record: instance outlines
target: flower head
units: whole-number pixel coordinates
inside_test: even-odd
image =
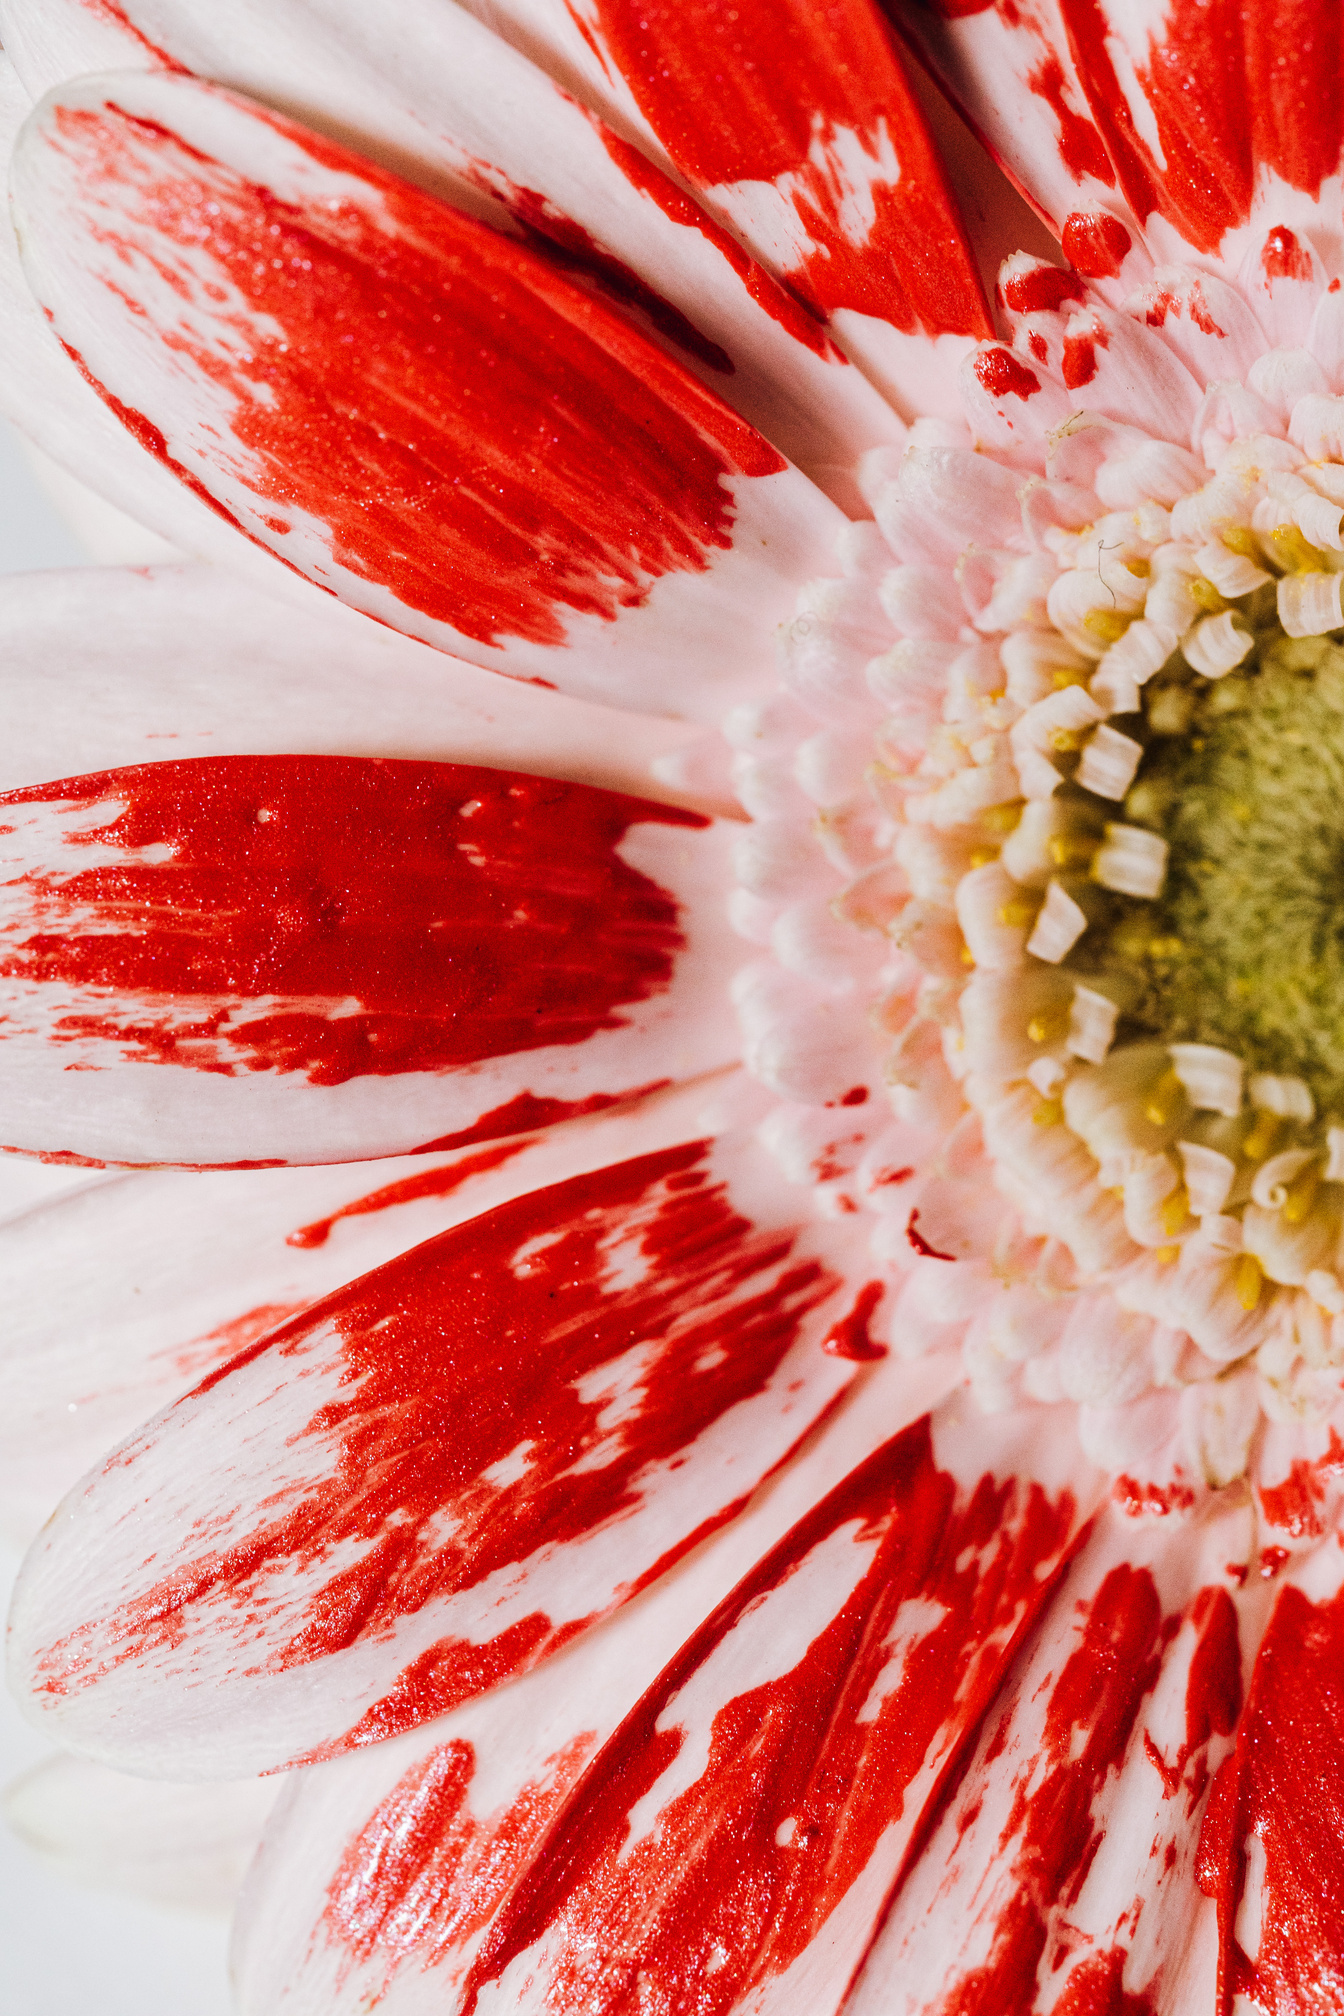
[[[6,776],[0,930],[7,1146],[74,1167],[74,1192],[13,1221],[20,1373],[61,1339],[22,1423],[30,1504],[166,1401],[73,1489],[31,1553],[13,1614],[15,1679],[60,1740],[107,1765],[175,1778],[296,1771],[263,1841],[238,1924],[242,2007],[633,2011],[1286,2011],[1329,2006],[1344,1955],[1329,1873],[1340,1770],[1343,1299],[1344,276],[1331,14],[1119,5],[640,4],[397,8],[374,24],[343,4],[9,3],[10,101],[41,97],[12,150],[21,416],[81,476],[198,558],[180,567],[15,591],[20,734]],[[944,85],[1056,233],[1056,247],[936,97]],[[99,1394],[90,1429],[71,1433],[66,1390]]]

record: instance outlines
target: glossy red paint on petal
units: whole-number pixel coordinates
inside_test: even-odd
[[[1018,314],[1045,311],[1057,311],[1068,301],[1084,301],[1086,290],[1078,274],[1069,268],[1054,266],[1042,261],[1027,269],[1011,274],[1001,285],[1001,297],[1006,308]]]
[[[1118,277],[1124,259],[1132,248],[1131,235],[1120,220],[1107,212],[1073,212],[1065,219],[1062,231],[1062,244],[1065,255],[1080,274],[1095,278]]]
[[[887,1355],[886,1347],[874,1341],[870,1335],[869,1325],[886,1291],[886,1284],[882,1281],[869,1281],[859,1292],[850,1310],[831,1327],[822,1342],[822,1349],[833,1355],[857,1361],[877,1360]]]
[[[520,1198],[425,1243],[332,1295],[201,1383],[202,1396],[263,1354],[312,1377],[315,1357],[339,1370],[335,1393],[286,1445],[298,1483],[240,1514],[245,1523],[227,1545],[195,1553],[185,1533],[166,1576],[41,1654],[42,1690],[54,1696],[78,1692],[111,1667],[267,1615],[266,1647],[247,1629],[245,1666],[279,1673],[391,1632],[399,1620],[566,1546],[638,1509],[661,1467],[672,1464],[727,1411],[762,1391],[795,1341],[804,1317],[838,1285],[816,1260],[794,1260],[792,1232],[757,1233],[710,1174],[705,1143],[693,1143],[592,1173]],[[410,1663],[357,1724],[313,1756],[396,1733],[538,1663],[591,1619],[531,1612],[480,1638],[444,1637]],[[713,1504],[654,1561],[632,1558],[614,1601],[627,1600],[738,1508]]]
[[[1065,384],[1072,390],[1080,390],[1092,381],[1097,371],[1097,348],[1109,348],[1109,338],[1104,325],[1097,315],[1082,319],[1081,326],[1068,330],[1063,347],[1061,369]]]
[[[328,1216],[298,1228],[287,1235],[285,1243],[294,1248],[311,1249],[325,1245],[337,1223],[350,1218],[377,1213],[425,1198],[450,1195],[470,1179],[499,1167],[518,1154],[528,1142],[507,1142],[448,1166],[437,1169],[384,1186],[343,1206]]]
[[[577,1042],[620,1023],[619,1009],[665,987],[681,940],[674,899],[621,860],[614,849],[635,821],[704,827],[704,817],[587,787],[467,766],[326,757],[224,757],[145,765],[5,794],[0,812],[53,807],[61,842],[20,885],[20,920],[0,941],[0,976],[83,992],[94,1003],[107,991],[116,1005],[59,1019],[52,1040],[97,1035],[130,1056],[215,1072],[303,1071],[313,1083],[336,1085],[358,1076],[442,1070],[503,1054]],[[101,859],[82,869],[80,848]]]
[[[386,1985],[402,1961],[413,1956],[418,1969],[427,1969],[485,1927],[526,1865],[597,1743],[594,1734],[579,1734],[568,1743],[501,1809],[478,1818],[469,1802],[477,1761],[472,1744],[457,1738],[437,1746],[409,1768],[347,1845],[327,1890],[319,1932],[345,1955],[341,1985],[355,1966],[374,1967]]]
[[[1238,1995],[1279,2016],[1298,2010],[1344,2010],[1344,1892],[1339,1881],[1339,1842],[1344,1836],[1344,1594],[1315,1603],[1297,1586],[1280,1591],[1258,1654],[1234,1750],[1217,1774],[1201,1833],[1198,1869],[1200,1885],[1217,1903],[1220,1944],[1217,2016],[1230,2016]],[[1247,1844],[1254,1836],[1264,1854],[1257,1940],[1240,1916],[1249,1878]]]
[[[1094,124],[1067,100],[1065,76],[1058,55],[1051,51],[1028,73],[1026,81],[1030,90],[1047,104],[1059,123],[1058,147],[1063,163],[1077,182],[1088,176],[1114,188],[1115,178],[1101,135]]]
[[[810,1513],[703,1625],[595,1760],[481,1948],[462,2000],[467,2013],[513,1963],[544,1971],[546,2008],[558,2016],[611,2016],[632,2006],[637,1981],[646,2005],[719,2016],[753,2002],[808,1949],[866,1871],[876,1917],[920,1818],[1040,1605],[1076,1526],[1072,1497],[985,1476],[966,1491],[936,1465],[927,1418],[891,1440]],[[816,1628],[800,1659],[778,1672],[769,1604],[825,1584],[825,1597],[811,1596]],[[719,1701],[711,1677],[721,1656],[728,1672],[775,1667],[773,1676]],[[690,1744],[694,1777],[660,1796],[658,1785]],[[928,1624],[901,1628],[904,1605],[927,1606]],[[939,1769],[913,1791],[931,1756]],[[547,1939],[544,1963],[530,1950]]]
[[[990,334],[986,308],[939,161],[884,25],[867,0],[844,0],[821,9],[802,0],[744,0],[730,11],[709,0],[596,0],[601,38],[675,166],[701,189],[759,181],[784,189],[800,223],[798,255],[784,259],[785,276],[802,298],[827,315],[846,307],[910,330],[918,323],[936,333]],[[845,200],[856,176],[860,186],[857,225]]]
[[[1003,398],[1011,394],[1025,400],[1040,390],[1041,382],[1036,374],[1007,348],[996,346],[982,349],[975,356],[973,367],[976,376],[985,391],[993,398]]]
[[[98,110],[58,108],[52,142],[100,194],[98,241],[116,253],[117,312],[141,312],[135,279],[142,262],[182,300],[181,321],[163,332],[175,355],[231,401],[231,468],[260,502],[325,524],[333,558],[352,574],[387,587],[405,605],[484,644],[515,636],[548,645],[565,641],[565,611],[613,619],[670,571],[704,572],[711,551],[730,547],[735,509],[724,479],[778,472],[783,458],[682,368],[534,254],[340,148],[270,113],[256,115],[304,151],[320,172],[349,178],[341,199],[292,203],[157,124],[107,103]]]
[[[1113,1501],[1130,1517],[1165,1517],[1187,1511],[1193,1506],[1195,1495],[1191,1487],[1178,1477],[1164,1485],[1150,1480],[1138,1480],[1123,1473],[1116,1477],[1112,1490]]]
[[[1268,231],[1260,253],[1260,265],[1266,280],[1286,279],[1309,281],[1312,277],[1312,263],[1310,255],[1293,232],[1283,225],[1279,225]]]
[[[1078,1966],[1070,1975],[1062,1993],[1053,2006],[1052,2016],[1157,2016],[1157,2004],[1150,1993],[1132,1994],[1124,1991],[1122,1978],[1127,1952],[1117,1946],[1104,1954],[1095,1954]]]

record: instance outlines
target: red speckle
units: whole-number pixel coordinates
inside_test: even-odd
[[[527,1863],[597,1742],[586,1733],[566,1744],[502,1809],[477,1818],[468,1801],[477,1762],[472,1744],[458,1738],[439,1745],[409,1768],[350,1841],[327,1888],[320,1929],[347,1957],[337,1983],[347,1980],[351,1963],[377,1967],[384,1990],[402,1961],[411,1960],[419,1970],[433,1966],[484,1928]]]
[[[1266,236],[1260,255],[1261,269],[1268,281],[1283,278],[1308,282],[1312,276],[1312,263],[1309,253],[1302,247],[1294,233],[1285,226],[1279,225],[1270,230]]]
[[[1279,1592],[1254,1668],[1235,1749],[1217,1773],[1201,1832],[1197,1865],[1200,1887],[1217,1901],[1220,1959],[1215,2016],[1229,2016],[1235,1996],[1246,1996],[1257,2009],[1337,2011],[1344,1972],[1344,1903],[1337,1878],[1339,1837],[1344,1801],[1344,1595],[1317,1604],[1291,1584]],[[1266,1855],[1259,1951],[1253,1962],[1238,1942],[1234,1930],[1246,1879],[1244,1845],[1250,1834],[1258,1835]]]
[[[530,251],[276,114],[255,112],[316,164],[368,189],[367,199],[297,205],[109,102],[98,111],[60,109],[52,142],[101,193],[100,240],[118,251],[115,312],[141,313],[131,276],[144,264],[162,272],[179,245],[190,263],[171,266],[175,286],[190,296],[192,319],[170,332],[177,371],[193,370],[226,401],[256,504],[306,512],[327,527],[332,557],[351,574],[387,587],[408,607],[486,644],[513,636],[551,645],[565,641],[564,611],[610,618],[643,601],[653,580],[673,571],[705,571],[710,550],[732,545],[733,497],[722,479],[781,470],[783,459],[686,371]],[[150,451],[173,460],[151,418],[138,429]]]
[[[1066,217],[1062,232],[1062,244],[1065,255],[1080,274],[1095,278],[1118,277],[1122,263],[1132,247],[1131,235],[1119,219],[1105,211],[1090,213],[1075,212]]]
[[[1223,339],[1227,334],[1217,323],[1210,310],[1200,281],[1196,279],[1190,287],[1187,299],[1189,317],[1193,324],[1206,334]]]
[[[1093,122],[1066,102],[1064,73],[1058,57],[1052,53],[1045,57],[1026,78],[1029,89],[1047,103],[1059,121],[1059,153],[1065,166],[1077,182],[1090,175],[1108,187],[1114,187],[1115,177],[1100,134]]]
[[[973,367],[976,377],[986,392],[993,398],[1002,399],[1010,395],[1026,400],[1040,390],[1040,380],[1032,370],[1008,349],[1002,346],[985,346],[976,352]]]
[[[859,1085],[852,1088],[844,1094],[838,1103],[843,1107],[856,1107],[865,1104],[870,1096],[868,1087],[864,1085]]]
[[[1277,1486],[1260,1488],[1260,1496],[1266,1519],[1274,1527],[1296,1539],[1317,1538],[1323,1531],[1319,1508],[1323,1493],[1313,1465],[1299,1459],[1293,1462],[1288,1476]]]
[[[1140,1482],[1125,1474],[1116,1477],[1112,1489],[1112,1498],[1129,1517],[1151,1516],[1162,1517],[1187,1510],[1194,1504],[1194,1491],[1178,1478],[1165,1486],[1149,1481]]]
[[[857,1361],[877,1360],[887,1356],[886,1347],[872,1340],[869,1333],[869,1324],[885,1293],[885,1283],[872,1280],[860,1290],[850,1311],[833,1325],[823,1340],[822,1349],[831,1355]]]
[[[62,834],[69,856],[26,878],[33,929],[0,959],[0,975],[112,994],[102,1013],[64,1016],[54,1037],[99,1036],[135,1057],[219,1072],[303,1070],[313,1083],[338,1084],[357,1076],[450,1068],[504,1053],[583,1041],[596,1030],[620,1025],[616,1009],[665,987],[680,939],[675,901],[613,852],[634,820],[702,827],[701,817],[585,787],[464,766],[324,757],[227,757],[138,766],[7,794],[0,804],[85,808],[115,800],[125,809]],[[126,850],[122,859],[80,870],[78,849]]]
[[[1072,390],[1080,389],[1092,381],[1097,371],[1097,350],[1107,348],[1109,341],[1105,328],[1099,317],[1093,315],[1083,328],[1066,333],[1062,359],[1062,374],[1066,385]]]
[[[287,1235],[286,1243],[292,1247],[310,1249],[325,1245],[335,1224],[345,1219],[376,1213],[425,1198],[449,1195],[470,1179],[500,1166],[522,1151],[527,1142],[507,1143],[462,1159],[457,1163],[385,1186],[347,1204],[326,1218],[304,1225]]]
[[[757,1233],[710,1178],[703,1142],[608,1167],[517,1199],[422,1244],[320,1302],[200,1384],[199,1396],[268,1352],[280,1379],[291,1360],[311,1377],[322,1362],[331,1395],[287,1446],[300,1483],[262,1503],[226,1544],[199,1554],[184,1536],[166,1576],[42,1655],[45,1691],[65,1695],[96,1680],[109,1658],[117,1664],[267,1615],[265,1655],[247,1622],[249,1653],[279,1672],[391,1635],[398,1621],[576,1541],[639,1505],[650,1476],[768,1382],[795,1341],[802,1319],[837,1286],[816,1261],[792,1261],[792,1233]],[[391,1736],[538,1663],[593,1619],[581,1613],[556,1623],[537,1609],[491,1637],[444,1637],[410,1663],[353,1727],[312,1756]],[[633,1560],[607,1609],[632,1596],[737,1508],[713,1502],[657,1562]],[[637,1351],[638,1380],[617,1429],[605,1420],[611,1401],[598,1374]],[[491,1481],[502,1463],[515,1474]]]
[[[935,1466],[927,1419],[889,1441],[804,1519],[695,1634],[590,1766],[485,1940],[461,1995],[464,2016],[519,1955],[546,1939],[545,2007],[556,2016],[617,2016],[637,2005],[714,2016],[755,2005],[817,1937],[860,1877],[884,1877],[871,1900],[874,1913],[898,1869],[901,1846],[939,1795],[963,1733],[974,1727],[1045,1594],[1073,1531],[1074,1504],[986,1476],[967,1492]],[[812,1641],[789,1671],[719,1703],[690,1734],[679,1718],[679,1703],[731,1632],[750,1645],[764,1602],[823,1546],[833,1555],[843,1533],[872,1551],[842,1583],[829,1610],[819,1597]],[[631,1814],[676,1760],[689,1738],[707,1744],[694,1781],[631,1829]],[[941,1608],[942,1620],[913,1638],[891,1636],[901,1604],[917,1597]],[[931,1757],[946,1761],[917,1792],[916,1777]],[[880,1678],[894,1657],[903,1661],[885,1695]]]
[[[602,37],[636,100],[678,169],[699,189],[745,182],[777,183],[782,178],[799,221],[800,258],[784,276],[800,298],[827,317],[841,307],[876,316],[901,328],[989,335],[988,312],[935,149],[876,8],[819,9],[807,0],[742,0],[730,11],[710,0],[597,0]],[[845,215],[843,172],[825,156],[837,133],[853,133],[877,166],[884,126],[899,155],[899,179],[871,183],[875,219],[859,243]]]
[[[873,1187],[897,1186],[913,1178],[916,1173],[914,1166],[904,1166],[899,1168],[882,1170],[873,1178]]]
[[[1164,327],[1168,315],[1178,311],[1177,297],[1169,290],[1158,290],[1149,295],[1144,318],[1148,326],[1159,328]]]
[[[1029,336],[1029,348],[1033,357],[1041,364],[1045,364],[1048,359],[1048,346],[1044,338],[1036,331],[1032,331]]]
[[[918,1229],[919,1210],[915,1209],[911,1212],[906,1229],[906,1237],[909,1244],[919,1255],[944,1261],[955,1262],[957,1256],[940,1251],[933,1247]]]
[[[1267,1581],[1276,1578],[1291,1558],[1289,1550],[1279,1546],[1271,1546],[1261,1550],[1258,1563],[1258,1571],[1261,1578]]]

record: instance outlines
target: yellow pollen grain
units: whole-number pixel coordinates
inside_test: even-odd
[[[1063,867],[1089,867],[1100,849],[1100,841],[1096,838],[1080,834],[1060,834],[1053,837],[1049,844],[1049,852],[1056,866]]]
[[[997,846],[986,846],[974,849],[970,856],[970,864],[972,868],[980,868],[990,864],[998,858],[999,850]]]
[[[1178,1260],[1180,1253],[1180,1245],[1165,1245],[1155,1250],[1155,1257],[1159,1264],[1169,1265]]]
[[[1215,614],[1224,611],[1229,605],[1214,584],[1205,577],[1193,578],[1189,585],[1191,595],[1197,606],[1206,612]]]
[[[1221,533],[1222,543],[1232,552],[1247,558],[1258,559],[1259,555],[1255,539],[1249,527],[1241,526],[1230,526]]]
[[[1310,1163],[1288,1187],[1282,1209],[1282,1215],[1286,1223],[1293,1225],[1301,1223],[1309,1213],[1322,1178],[1323,1172],[1320,1163]]]
[[[999,923],[1011,927],[1024,926],[1033,922],[1038,913],[1038,906],[1024,900],[1013,900],[999,907],[997,915]]]
[[[1140,556],[1125,562],[1127,570],[1138,579],[1147,579],[1151,574],[1151,562],[1145,557]]]
[[[1081,749],[1083,738],[1081,731],[1061,728],[1054,731],[1050,739],[1052,748],[1058,753],[1072,753]]]
[[[1167,1125],[1175,1113],[1182,1097],[1182,1085],[1173,1067],[1165,1072],[1154,1087],[1145,1107],[1145,1115],[1153,1125],[1161,1127]]]
[[[1150,957],[1156,960],[1166,961],[1178,959],[1182,956],[1184,949],[1183,941],[1178,936],[1157,936],[1148,941],[1147,950]]]
[[[1012,832],[1020,822],[1023,809],[1023,801],[1017,800],[990,808],[983,816],[981,823],[990,833],[1000,833],[1005,835]]]
[[[1184,1224],[1188,1215],[1189,1196],[1185,1185],[1180,1185],[1161,1205],[1159,1213],[1160,1222],[1165,1233],[1170,1236],[1178,1232]]]
[[[1319,571],[1325,569],[1326,559],[1324,552],[1307,541],[1296,524],[1284,524],[1275,528],[1270,535],[1275,559],[1288,572]]]
[[[969,946],[963,945],[960,955],[962,964],[968,967],[973,967],[975,964],[975,958]]]
[[[1260,1112],[1254,1124],[1242,1144],[1242,1155],[1246,1160],[1257,1163],[1266,1159],[1272,1150],[1284,1125],[1281,1117],[1266,1110]]]
[[[1063,1104],[1058,1098],[1044,1101],[1035,1108],[1032,1117],[1035,1124],[1039,1126],[1050,1126],[1058,1124],[1063,1120]]]
[[[1239,1257],[1235,1272],[1235,1290],[1239,1303],[1245,1311],[1249,1312],[1255,1309],[1261,1297],[1264,1279],[1263,1271],[1257,1258],[1253,1254],[1245,1253]]]
[[[1091,674],[1072,668],[1058,667],[1052,675],[1052,684],[1056,690],[1063,690],[1068,687],[1084,685]]]
[[[1116,609],[1094,608],[1084,616],[1082,627],[1093,637],[1103,644],[1113,644],[1123,637],[1133,620],[1131,616]]]

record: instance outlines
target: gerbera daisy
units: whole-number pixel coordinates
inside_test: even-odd
[[[6,296],[15,407],[50,453],[200,562],[14,589],[1,910],[3,1143],[73,1167],[78,1188],[8,1224],[19,1487],[31,1508],[158,1402],[171,1402],[72,1486],[29,1555],[10,1624],[14,1682],[55,1739],[103,1766],[179,1780],[291,1771],[243,1895],[235,1958],[244,2011],[939,2012],[1116,2016],[1344,2008],[1338,1837],[1343,1811],[1344,952],[1344,323],[1339,12],[1284,4],[849,0],[491,0],[362,11],[336,0],[5,0],[17,263]],[[939,84],[979,131],[1054,238],[957,132]]]

